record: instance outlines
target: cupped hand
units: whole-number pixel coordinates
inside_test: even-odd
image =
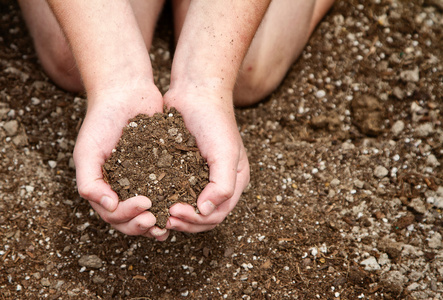
[[[88,95],[88,109],[77,139],[74,151],[74,159],[76,170],[78,191],[81,196],[89,201],[91,205],[104,221],[108,222],[116,229],[123,233],[130,235],[140,235],[157,238],[159,240],[166,240],[169,231],[155,226],[156,219],[148,210],[151,206],[151,201],[143,196],[134,197],[120,203],[117,195],[103,179],[102,166],[121,137],[122,130],[127,124],[129,119],[140,113],[152,115],[163,110],[163,102],[161,94],[153,84],[142,88],[133,89],[117,88]]]
[[[176,108],[182,115],[186,126],[196,139],[199,150],[208,163],[209,169],[209,182],[197,199],[197,205],[200,213],[196,213],[195,209],[190,205],[179,203],[170,208],[170,217],[166,228],[186,232],[199,232],[211,230],[224,220],[236,205],[243,191],[249,182],[250,175],[248,159],[236,123],[232,101],[232,93],[216,93],[212,91],[202,91],[191,93],[179,93],[171,90],[163,97],[167,106]]]

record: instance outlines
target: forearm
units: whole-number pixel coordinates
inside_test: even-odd
[[[120,88],[122,84],[135,85],[140,81],[152,80],[152,73],[150,61],[143,39],[128,1],[88,0],[65,1],[55,0],[47,0],[53,11],[70,44],[86,90],[88,94],[96,93],[114,86]]]
[[[236,1],[216,0],[212,1],[200,0],[192,0],[177,47],[171,74],[171,89],[175,88],[178,90],[198,88],[231,91],[235,84],[238,71],[250,44],[271,0]]]

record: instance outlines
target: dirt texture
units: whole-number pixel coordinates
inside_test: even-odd
[[[0,5],[0,205],[0,299],[442,299],[443,291],[443,132],[442,127],[443,113],[443,3],[438,0],[396,0],[338,1],[316,30],[299,60],[292,66],[280,87],[258,106],[235,110],[239,127],[251,165],[251,182],[236,207],[223,223],[210,232],[195,234],[173,232],[163,244],[146,238],[121,235],[103,221],[77,193],[72,151],[86,108],[85,96],[68,93],[57,87],[43,74],[16,2],[1,0]],[[151,52],[155,81],[162,93],[168,90],[172,48],[171,12],[166,11],[160,21]]]
[[[157,226],[164,229],[169,215],[169,207],[176,203],[181,202],[196,206],[197,197],[209,181],[208,166],[198,150],[195,139],[187,129],[180,113],[172,107],[163,114],[158,113],[151,117],[141,114],[130,120],[128,124],[123,130],[121,138],[116,147],[103,166],[104,177],[122,201],[138,195],[148,196],[152,203],[150,210],[157,219]]]

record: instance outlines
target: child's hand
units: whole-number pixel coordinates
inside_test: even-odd
[[[170,208],[170,217],[166,228],[188,232],[198,232],[210,230],[223,221],[237,203],[243,191],[249,182],[249,165],[245,149],[238,131],[232,104],[232,96],[228,93],[224,95],[219,94],[215,95],[210,92],[199,94],[181,93],[181,98],[175,97],[175,92],[168,92],[165,96],[165,103],[176,108],[182,115],[188,129],[195,137],[202,156],[206,159],[209,166],[209,183],[198,197],[197,203],[200,214],[196,213],[194,208],[185,204],[176,204]]]
[[[116,229],[128,235],[135,235],[154,236],[159,240],[167,239],[168,231],[160,229],[153,225],[157,222],[155,218],[148,210],[151,206],[151,202],[148,198],[141,196],[134,197],[122,202],[118,202],[118,196],[103,179],[102,168],[105,161],[110,155],[112,150],[116,145],[129,119],[140,113],[151,114],[163,111],[163,101],[160,93],[154,85],[150,87],[137,90],[114,89],[110,91],[103,91],[94,95],[89,95],[87,113],[78,136],[74,151],[74,159],[76,167],[78,191],[83,198],[87,199],[102,219],[109,223]]]

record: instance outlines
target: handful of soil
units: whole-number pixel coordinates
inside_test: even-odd
[[[144,195],[152,201],[151,211],[157,219],[157,226],[164,229],[169,215],[169,207],[178,202],[184,202],[196,207],[197,197],[209,181],[208,166],[198,150],[195,139],[186,128],[182,117],[176,109],[172,108],[163,114],[157,113],[151,117],[141,114],[130,120],[128,125],[124,129],[121,137],[115,149],[102,167],[104,179],[119,196],[120,201],[139,195]]]

